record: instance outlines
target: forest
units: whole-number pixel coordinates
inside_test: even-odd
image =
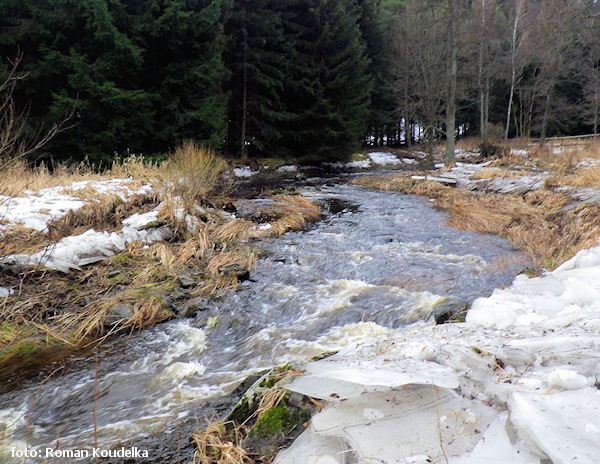
[[[229,158],[272,157],[303,159],[309,162],[345,159],[362,146],[403,146],[447,140],[447,157],[453,157],[455,137],[480,136],[486,149],[490,139],[523,138],[597,133],[600,113],[600,4],[593,0],[1,0],[0,5],[0,56],[5,74],[20,57],[18,81],[10,100],[26,123],[23,135],[33,137],[69,115],[69,129],[58,134],[36,157],[76,161],[85,158],[95,163],[110,162],[115,156],[136,153],[162,155],[184,140],[192,140],[222,152]]]

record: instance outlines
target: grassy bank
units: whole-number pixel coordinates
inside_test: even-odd
[[[374,188],[424,196],[435,200],[435,206],[450,213],[448,225],[459,229],[498,235],[517,245],[533,259],[537,266],[553,269],[580,250],[596,245],[600,234],[600,207],[597,203],[574,200],[567,192],[556,187],[591,188],[600,186],[600,169],[593,160],[600,159],[600,151],[596,144],[588,144],[582,147],[554,153],[551,147],[532,147],[526,157],[512,153],[508,147],[503,150],[505,154],[494,159],[482,169],[472,175],[470,179],[502,179],[515,178],[541,172],[547,175],[543,188],[519,194],[504,194],[470,191],[445,185],[436,181],[413,179],[413,175],[445,176],[446,169],[406,174],[362,177],[351,182],[367,188]]]
[[[16,359],[38,356],[39,350],[59,346],[73,349],[95,344],[112,334],[123,331],[133,331],[175,317],[190,316],[202,308],[202,298],[214,298],[235,287],[250,271],[261,251],[252,241],[256,238],[279,235],[320,217],[319,207],[300,196],[270,196],[267,220],[261,223],[238,218],[223,210],[235,208],[228,195],[232,185],[223,174],[227,171],[227,165],[212,153],[192,144],[185,144],[177,149],[164,163],[146,163],[138,158],[129,158],[100,175],[85,167],[30,170],[19,164],[1,175],[0,191],[6,208],[25,191],[42,193],[48,188],[66,186],[60,193],[83,201],[86,205],[49,220],[46,230],[36,230],[17,223],[4,223],[0,248],[0,286],[12,292],[0,299],[0,366],[19,363]],[[49,269],[43,255],[50,257],[62,239],[73,239],[89,229],[119,234],[125,218],[155,211],[155,220],[137,227],[136,232],[160,231],[166,239],[154,242],[130,241],[118,252],[92,264],[74,267],[68,272]],[[148,185],[124,200],[122,195],[100,189],[98,183],[111,182],[116,179],[125,179],[129,193]],[[42,256],[35,264],[12,264],[6,256],[18,254]]]

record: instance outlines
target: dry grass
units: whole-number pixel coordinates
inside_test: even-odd
[[[481,146],[482,142],[481,138],[477,137],[468,137],[466,138],[462,138],[456,141],[456,149],[466,151],[471,152],[477,149]]]
[[[191,437],[192,441],[196,447],[195,458],[195,462],[199,464],[243,464],[249,461],[249,457],[245,450],[241,447],[242,433],[231,423],[227,423],[220,421],[208,423],[205,429],[195,431]]]
[[[166,163],[162,166],[167,184],[164,189],[172,195],[180,198],[187,213],[192,213],[195,206],[206,203],[209,199],[213,203],[225,194],[230,186],[219,180],[220,176],[227,170],[227,164],[211,150],[197,145],[191,141],[181,144],[170,156]]]
[[[471,178],[474,179],[490,179],[498,177],[501,178],[514,178],[521,177],[528,174],[527,171],[503,168],[498,168],[496,169],[483,169],[475,173]]]
[[[71,167],[57,166],[52,174],[43,167],[31,169],[20,163],[0,174],[0,193],[17,196],[26,188],[33,190],[56,186],[68,186],[79,180],[100,180],[131,177],[136,179],[126,185],[131,188],[147,183],[154,185],[153,194],[132,196],[125,203],[116,195],[99,193],[92,187],[65,189],[70,194],[86,200],[86,205],[50,223],[46,234],[15,226],[5,231],[0,246],[0,256],[19,253],[32,253],[47,249],[63,237],[79,234],[91,228],[110,231],[120,229],[124,218],[132,214],[150,211],[163,202],[157,223],[170,227],[174,233],[168,242],[146,246],[141,243],[130,243],[123,253],[86,267],[83,271],[66,274],[42,269],[10,268],[0,266],[0,286],[16,289],[15,294],[0,301],[0,363],[11,362],[4,349],[7,344],[38,348],[58,343],[76,346],[97,341],[120,330],[136,330],[174,316],[165,303],[172,292],[182,292],[177,280],[183,274],[193,276],[195,284],[185,290],[187,297],[220,296],[237,285],[240,276],[252,269],[256,261],[256,248],[245,243],[253,238],[279,235],[289,230],[295,230],[320,217],[318,206],[300,196],[280,196],[272,198],[273,216],[270,229],[245,220],[228,221],[212,207],[224,203],[228,185],[219,179],[226,165],[210,151],[188,142],[180,147],[162,164],[148,163],[135,156],[116,163],[104,173],[97,173],[87,164]],[[195,231],[188,230],[182,211],[195,223]]]
[[[550,187],[569,186],[587,188],[593,188],[600,189],[600,166],[592,167],[577,170],[571,174],[556,174],[546,180],[546,186]]]

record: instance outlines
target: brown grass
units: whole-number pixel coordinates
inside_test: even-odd
[[[273,198],[273,215],[271,229],[259,228],[259,224],[238,219],[228,222],[213,206],[225,203],[228,185],[219,179],[226,165],[210,151],[187,142],[179,148],[163,164],[147,163],[135,156],[116,163],[105,173],[95,173],[91,166],[83,165],[73,167],[57,166],[52,174],[43,167],[32,169],[17,163],[6,172],[0,173],[0,194],[19,195],[25,187],[34,190],[56,186],[68,186],[77,181],[134,177],[134,181],[124,184],[131,188],[150,182],[154,188],[154,193],[130,197],[125,203],[116,195],[101,194],[91,187],[66,190],[72,195],[85,200],[87,204],[50,223],[46,233],[36,232],[16,225],[5,231],[0,246],[0,256],[18,253],[32,253],[47,249],[63,237],[81,233],[91,228],[110,231],[119,229],[124,218],[132,214],[150,211],[162,201],[163,205],[156,225],[166,225],[174,231],[168,242],[146,246],[141,243],[128,243],[126,251],[95,264],[85,267],[83,271],[64,274],[39,268],[32,269],[0,267],[0,286],[16,289],[15,294],[0,301],[0,363],[11,362],[3,348],[8,344],[38,348],[57,343],[78,346],[99,340],[120,330],[136,330],[174,316],[164,304],[171,291],[180,291],[178,280],[181,274],[191,275],[196,283],[185,290],[187,297],[206,296],[219,296],[238,285],[238,276],[251,269],[256,261],[256,247],[245,243],[253,238],[278,235],[290,230],[303,228],[306,222],[320,218],[319,206],[299,196],[278,196]],[[109,316],[113,323],[115,305],[123,305],[129,308],[127,316],[109,326],[106,322]],[[176,209],[182,209],[196,220],[196,231],[189,231]]]
[[[498,177],[503,178],[516,178],[528,174],[528,171],[509,169],[503,168],[505,169],[483,169],[475,173],[471,178],[474,179],[490,179]]]
[[[578,170],[571,174],[561,174],[563,175],[556,174],[546,180],[546,185],[550,187],[569,186],[587,188],[593,188],[600,189],[600,166]]]
[[[189,141],[179,146],[169,157],[168,161],[163,165],[165,178],[169,184],[164,188],[172,195],[180,197],[187,212],[193,212],[193,208],[197,205],[205,203],[209,199],[214,203],[219,197],[226,193],[230,185],[222,183],[219,178],[227,168],[227,164],[211,150],[197,145],[193,142]]]
[[[242,433],[231,423],[227,423],[220,421],[208,423],[205,429],[195,431],[191,437],[196,449],[194,461],[199,464],[243,464],[250,461],[247,452],[241,447]]]

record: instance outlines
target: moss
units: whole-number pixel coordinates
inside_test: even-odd
[[[271,388],[282,378],[281,374],[288,371],[292,369],[291,365],[287,364],[277,367],[273,368],[269,374],[259,385],[260,387]]]
[[[325,352],[311,358],[312,361],[316,361],[320,360],[325,359],[336,354],[339,351],[328,351],[330,352]]]
[[[8,347],[0,353],[0,359],[17,355],[25,355],[30,354],[40,349],[44,345],[39,342],[35,343],[31,341],[25,341],[23,342],[14,344]]]
[[[112,283],[121,283],[124,279],[124,278],[123,274],[119,273],[108,278],[108,280]]]
[[[162,220],[155,220],[157,221],[152,221],[144,225],[138,227],[137,230],[140,231],[146,230],[154,228],[158,228],[166,225],[166,221]]]
[[[519,275],[525,275],[530,278],[536,277],[540,276],[540,274],[536,269],[529,267],[525,267],[521,272],[520,270]]]
[[[268,438],[279,433],[281,431],[285,431],[289,430],[290,425],[295,425],[291,419],[291,415],[283,401],[281,403],[267,411],[256,423],[250,433],[259,438]]]
[[[228,420],[234,421],[235,423],[240,424],[244,423],[251,415],[253,412],[251,408],[247,397],[243,396],[234,409],[228,417]]]
[[[131,257],[124,253],[119,253],[121,254],[116,254],[109,258],[108,260],[108,264],[117,266],[121,266],[126,264],[130,262],[131,261]]]
[[[32,344],[27,342],[25,342],[18,345],[16,345],[17,350],[16,351],[21,354],[25,354],[34,352],[37,348]]]
[[[249,438],[268,439],[278,436],[288,437],[295,429],[301,430],[300,426],[310,419],[311,414],[307,411],[301,411],[294,408],[289,408],[287,404],[287,395],[280,403],[263,414],[250,431]]]

